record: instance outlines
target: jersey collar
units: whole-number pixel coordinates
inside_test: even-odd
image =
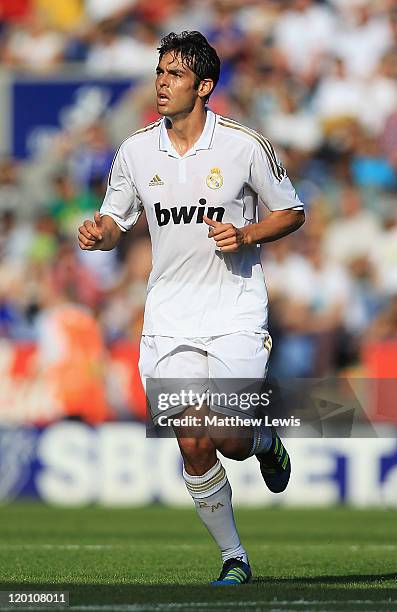
[[[209,109],[206,109],[206,122],[203,131],[201,135],[195,144],[183,157],[188,157],[195,154],[199,150],[208,149],[212,146],[216,122],[216,114]],[[162,151],[167,152],[169,156],[177,158],[182,158],[175,150],[169,138],[165,124],[166,119],[164,118],[161,123],[159,141],[159,150]]]

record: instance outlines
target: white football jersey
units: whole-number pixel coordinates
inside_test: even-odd
[[[165,119],[160,119],[140,130],[124,141],[117,152],[110,172],[107,192],[100,213],[112,217],[123,231],[129,230],[145,209],[152,243],[153,266],[148,284],[143,333],[150,335],[197,337],[218,335],[242,331],[262,331],[267,328],[267,293],[260,258],[260,245],[245,247],[235,253],[224,253],[217,249],[214,239],[208,237],[209,228],[202,219],[204,215],[219,221],[241,227],[258,221],[258,197],[271,211],[302,207],[294,189],[268,140],[251,129],[207,110],[207,118],[203,132],[193,148],[181,157],[175,150],[168,136]]]

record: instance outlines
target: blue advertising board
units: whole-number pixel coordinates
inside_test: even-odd
[[[33,497],[53,505],[76,506],[94,503],[107,506],[138,506],[158,502],[178,506],[192,504],[182,477],[182,462],[175,439],[147,438],[143,424],[113,422],[94,427],[79,422],[62,421],[43,429],[18,427],[0,429],[0,503],[23,497]],[[363,439],[288,438],[287,443],[293,462],[293,477],[287,490],[279,496],[274,496],[264,487],[256,459],[251,458],[241,463],[221,458],[233,489],[233,497],[236,505],[328,506],[342,503],[360,507],[378,506],[397,507],[397,437]]]
[[[22,77],[15,76],[11,85],[11,134],[12,154],[19,159],[25,159],[39,152],[49,138],[63,129],[76,127],[86,124],[103,116],[104,112],[118,101],[124,92],[133,86],[131,79],[90,79],[84,76],[74,77]]]

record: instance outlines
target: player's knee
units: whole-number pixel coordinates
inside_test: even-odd
[[[215,440],[217,449],[224,457],[236,460],[241,461],[245,460],[248,456],[251,446],[249,438],[222,438]]]
[[[182,455],[186,464],[194,467],[195,471],[199,472],[206,471],[207,466],[212,467],[214,459],[216,455],[215,446],[210,438],[180,438],[178,441]]]

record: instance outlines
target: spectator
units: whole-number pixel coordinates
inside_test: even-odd
[[[316,117],[303,108],[299,108],[299,103],[292,91],[286,89],[280,97],[277,106],[267,116],[263,122],[265,132],[269,138],[284,147],[300,151],[313,151],[319,148],[323,139],[321,126]]]
[[[89,51],[86,62],[87,72],[94,74],[115,74],[134,77],[140,77],[154,73],[158,58],[155,45],[159,38],[153,36],[153,30],[148,26],[143,24],[137,29],[139,34],[135,37],[118,34],[118,25],[116,21],[104,21],[99,24],[94,35],[94,42]]]
[[[305,376],[318,377],[331,372],[337,362],[339,341],[353,295],[353,285],[347,272],[339,265],[326,259],[321,251],[321,243],[316,235],[305,236],[304,245],[306,265],[302,266],[298,276],[291,276],[285,290],[285,299],[282,304],[281,316],[280,320],[282,333],[278,341],[279,346],[276,350],[273,365],[273,372],[280,376]]]
[[[318,88],[313,98],[313,109],[323,123],[324,128],[326,132],[332,129],[332,124],[337,122],[341,119],[349,118],[358,120],[361,115],[361,108],[364,101],[364,89],[363,82],[354,76],[348,76],[343,60],[334,60],[330,65],[320,81]]]
[[[333,49],[335,56],[343,60],[346,66],[347,72],[350,76],[361,78],[369,76],[375,71],[382,58],[392,45],[392,34],[390,22],[385,16],[377,14],[373,4],[365,0],[352,6],[349,19],[343,21],[337,33],[332,37]]]
[[[34,11],[36,11],[45,16],[46,23],[51,28],[65,32],[73,32],[81,27],[84,15],[83,10],[83,0],[56,0],[56,3],[52,0],[33,0]]]
[[[151,247],[149,238],[140,238],[130,246],[126,256],[122,272],[117,282],[109,292],[107,305],[104,311],[103,322],[108,340],[128,335],[136,338],[138,330],[134,329],[137,321],[143,322],[142,316],[147,292],[147,284],[152,265]]]
[[[101,289],[95,277],[77,258],[74,244],[69,242],[64,242],[59,247],[56,259],[54,264],[53,277],[54,289],[61,293],[66,293],[74,302],[85,305],[94,310],[99,306],[102,298]]]
[[[397,110],[391,114],[386,121],[382,132],[381,141],[382,148],[386,155],[389,161],[396,170],[397,168]]]
[[[236,64],[246,50],[244,34],[238,25],[233,8],[226,0],[217,0],[213,9],[215,9],[211,26],[205,33],[208,40],[216,48],[221,60],[221,73],[217,88],[227,87],[231,82],[234,72]]]
[[[361,188],[374,188],[386,190],[391,190],[397,186],[397,179],[395,170],[387,158],[382,152],[379,141],[364,134],[361,134],[351,161],[351,171],[354,182]]]
[[[270,297],[273,300],[279,298],[277,297],[288,299],[292,297],[290,291],[294,284],[296,278],[301,278],[302,274],[306,274],[307,263],[304,257],[295,251],[293,237],[288,237],[281,241],[277,241],[268,245],[263,245],[262,250],[262,263]]]
[[[388,297],[397,294],[397,214],[394,209],[391,219],[386,222],[386,228],[374,243],[370,247],[369,253],[375,272],[375,287],[383,296]]]
[[[54,71],[61,61],[65,40],[63,34],[58,30],[48,28],[43,17],[38,12],[34,12],[26,17],[23,23],[10,29],[7,33],[2,55],[2,61],[5,66],[11,68],[36,72],[47,72]]]
[[[296,73],[302,78],[312,79],[314,75],[318,74],[321,59],[329,50],[336,31],[336,25],[333,15],[327,6],[318,4],[310,0],[292,0],[289,4],[289,8],[276,20],[273,32],[275,44],[283,55],[287,65],[291,71]]]
[[[343,188],[340,198],[340,215],[331,223],[326,232],[324,238],[324,251],[327,258],[331,261],[347,264],[359,257],[365,256],[373,246],[379,238],[380,232],[380,224],[376,214],[368,210],[364,210],[361,195],[357,188],[348,186]]]
[[[38,359],[45,381],[57,399],[57,405],[62,407],[65,416],[82,419],[91,424],[96,424],[113,417],[107,402],[103,364],[104,348],[101,331],[92,313],[74,302],[74,296],[69,293],[71,286],[60,289],[58,282],[54,280],[50,274],[45,279],[41,314],[38,327]]]
[[[10,157],[0,160],[0,214],[8,210],[14,211],[19,218],[28,216],[28,202],[29,198],[27,193],[25,193],[20,183],[19,170],[17,162]]]
[[[389,53],[383,57],[378,67],[371,76],[367,77],[364,82],[364,90],[362,110],[360,116],[361,121],[370,133],[376,136],[380,134],[388,118],[394,113],[397,108],[397,55],[394,53]]]
[[[88,19],[95,23],[102,22],[109,19],[117,18],[130,10],[135,4],[135,0],[85,0],[85,8]]]
[[[173,10],[168,13],[167,17],[156,21],[157,25],[161,27],[162,33],[166,34],[171,31],[178,32],[191,29],[193,23],[194,29],[205,32],[211,26],[213,14],[213,4],[212,0],[177,0],[173,5]],[[156,5],[156,10],[159,5],[158,3],[152,3],[151,6]],[[147,1],[140,4],[148,5]]]
[[[1,230],[0,235],[0,258],[6,262],[23,267],[27,262],[29,249],[34,237],[34,230],[33,225],[29,222],[25,222],[18,221],[17,215],[14,210],[5,210],[1,218],[0,225]]]
[[[48,204],[48,212],[55,221],[59,232],[63,235],[71,238],[75,236],[76,227],[88,216],[92,216],[95,211],[100,207],[101,199],[101,194],[96,193],[88,188],[79,192],[69,175],[62,174],[56,176],[53,182],[54,190],[54,197]]]
[[[375,319],[370,326],[365,339],[366,342],[371,341],[397,340],[397,294],[394,294],[381,313]]]
[[[51,217],[46,214],[42,214],[37,217],[35,224],[35,231],[29,246],[28,257],[30,262],[41,263],[46,263],[50,264],[55,258],[57,251],[58,238],[56,225]]]
[[[71,176],[79,189],[83,190],[87,190],[92,182],[102,181],[105,185],[110,169],[114,154],[114,150],[109,141],[106,130],[100,122],[96,122],[84,129],[80,137],[68,155],[68,160]]]

